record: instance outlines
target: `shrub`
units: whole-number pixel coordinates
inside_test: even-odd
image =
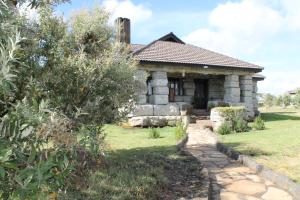
[[[235,120],[233,122],[233,130],[238,133],[242,132],[246,132],[250,130],[249,129],[248,122],[245,120],[241,118],[235,118]]]
[[[239,117],[237,118],[244,118],[245,114],[246,114],[246,110],[245,107],[241,106],[240,107],[236,106],[238,107],[219,107],[215,108],[220,114],[221,116],[225,118],[225,120],[230,122],[233,123],[235,119],[235,118]]]
[[[253,124],[253,128],[256,130],[264,130],[265,128],[265,123],[261,116],[257,116],[259,117],[256,117]]]
[[[177,123],[175,131],[175,137],[177,141],[181,140],[181,139],[186,137],[186,128],[182,122],[178,123]]]
[[[160,137],[160,133],[159,128],[150,128],[149,133],[149,138],[154,139],[156,139]]]
[[[224,123],[218,128],[217,133],[221,135],[227,135],[232,133],[232,131],[230,125],[226,122]]]

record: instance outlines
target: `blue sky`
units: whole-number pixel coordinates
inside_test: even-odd
[[[150,0],[104,0],[100,1],[92,0],[74,0],[69,4],[63,4],[57,8],[58,13],[63,13],[67,20],[74,11],[86,8],[90,9],[96,5],[101,5],[111,13],[111,21],[118,16],[130,18],[132,23],[132,43],[141,43],[146,44],[172,31],[186,42],[254,63],[258,64],[266,68],[262,73],[268,78],[259,84],[259,92],[269,92],[275,94],[279,94],[300,87],[300,0],[233,0],[229,1],[225,0]]]

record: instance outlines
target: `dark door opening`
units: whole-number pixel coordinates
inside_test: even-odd
[[[208,95],[208,85],[207,80],[199,79],[195,79],[195,86],[194,103],[194,108],[197,109],[207,109]]]

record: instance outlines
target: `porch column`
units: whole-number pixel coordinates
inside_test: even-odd
[[[253,89],[252,93],[253,97],[252,95],[253,99],[253,108],[255,115],[258,115],[259,114],[258,107],[257,91],[258,89],[257,85],[257,81],[253,80]]]
[[[167,74],[166,72],[162,72],[156,71],[151,73],[152,75],[151,85],[153,89],[153,95],[151,95],[150,99],[150,103],[157,105],[164,105],[168,104],[169,100],[169,94],[168,81]]]
[[[147,100],[146,96],[147,92],[147,87],[146,78],[147,74],[145,70],[137,70],[134,75],[135,79],[139,82],[139,88],[137,88],[136,93],[137,97],[137,101],[136,103],[140,105],[146,104]]]
[[[224,97],[224,102],[231,104],[236,104],[240,103],[240,93],[239,76],[237,75],[227,75],[225,76],[224,89],[225,90]]]
[[[247,110],[249,118],[250,117],[254,117],[253,100],[253,89],[252,76],[248,75],[244,76],[240,76],[240,80],[241,96],[241,102],[244,103]]]

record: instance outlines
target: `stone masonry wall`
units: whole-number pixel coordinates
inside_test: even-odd
[[[233,104],[237,104],[240,103],[240,91],[239,76],[237,75],[227,75],[225,76],[224,89],[225,90],[224,97],[224,101],[227,103]]]
[[[249,118],[254,117],[253,94],[253,89],[252,76],[248,75],[246,76],[240,76],[240,80],[241,98],[241,102],[244,103],[245,106],[247,110]]]
[[[209,101],[223,101],[224,95],[224,79],[218,78],[208,79],[208,97]]]
[[[252,93],[253,97],[252,95],[253,99],[253,108],[255,115],[258,115],[259,114],[258,105],[257,92],[258,88],[257,85],[257,81],[253,80],[253,89]]]
[[[167,73],[165,72],[154,71],[156,72],[152,72],[152,76],[151,85],[153,89],[153,93],[150,97],[150,103],[156,105],[164,105],[168,104],[169,100],[169,93],[168,82]]]
[[[145,80],[147,75],[146,71],[144,70],[137,70],[134,76],[134,78],[138,80],[140,83],[139,82],[139,87],[136,92],[138,96],[137,100],[137,104],[141,105],[146,104],[147,100],[146,96],[147,92],[147,85]]]

